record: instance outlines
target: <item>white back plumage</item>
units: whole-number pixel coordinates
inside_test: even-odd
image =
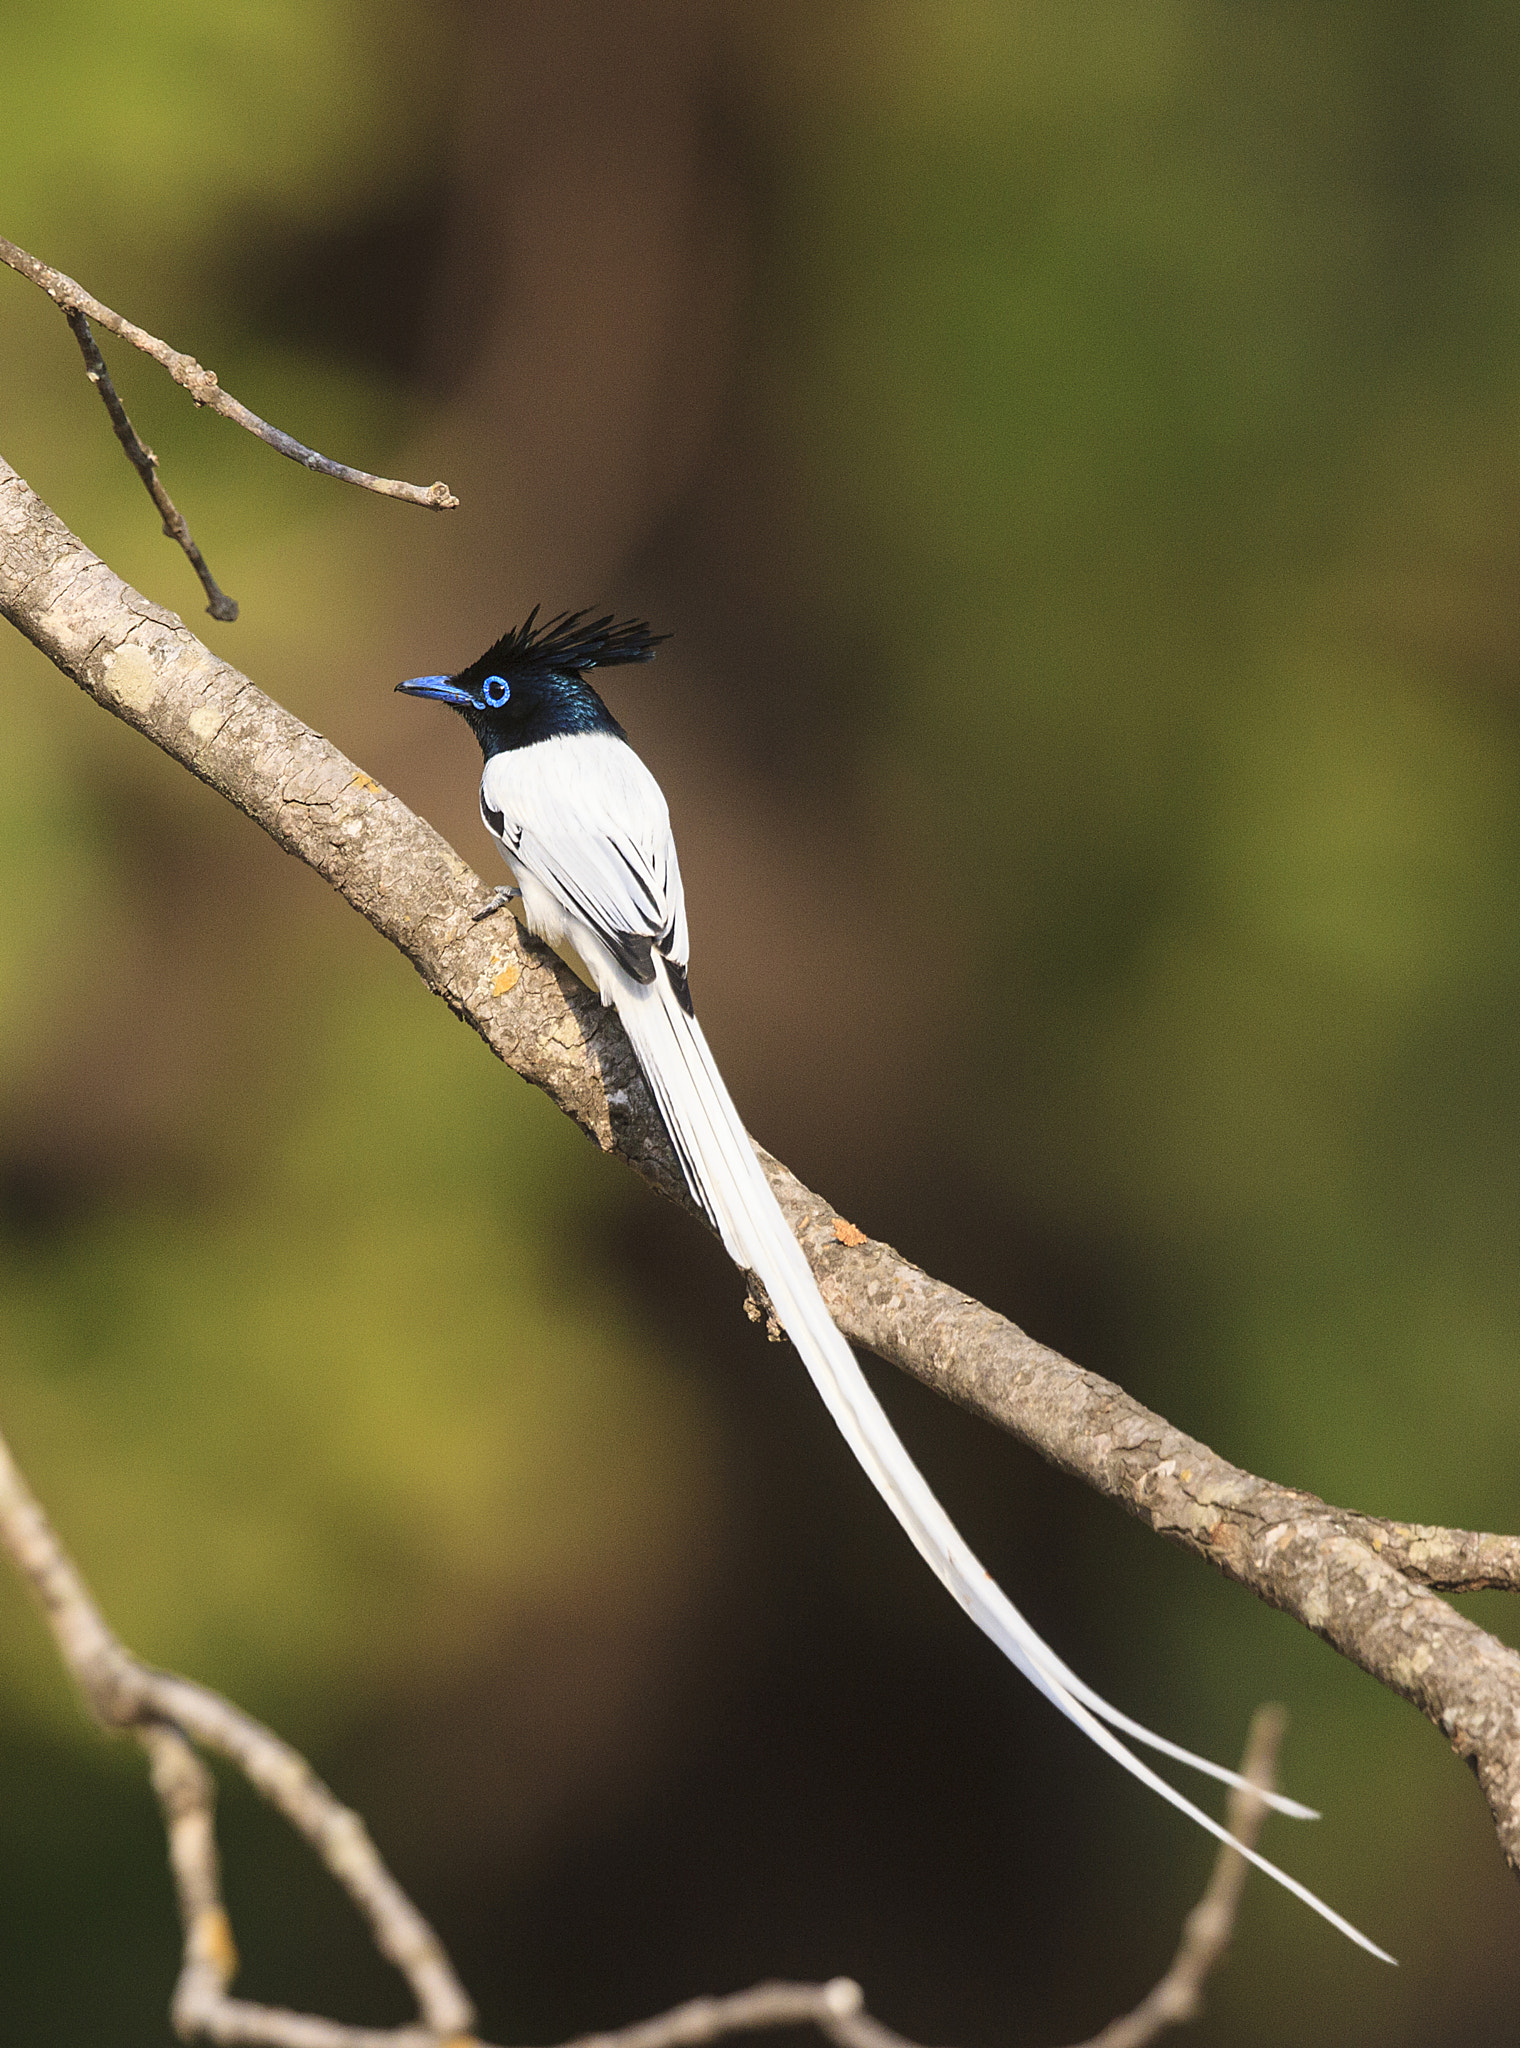
[[[616,1006],[692,1189],[737,1266],[756,1273],[844,1439],[926,1562],[978,1626],[1055,1707],[1126,1770],[1221,1841],[1233,1841],[1226,1829],[1136,1757],[1114,1731],[1228,1784],[1241,1785],[1239,1775],[1157,1736],[1114,1709],[1077,1678],[1017,1611],[976,1558],[912,1461],[828,1312],[809,1267],[773,1195],[695,1018],[682,1004],[666,962],[684,979],[688,947],[684,896],[665,801],[653,775],[622,740],[606,732],[557,737],[491,757],[481,780],[482,809],[521,890],[526,923],[540,938],[580,956],[604,1002]],[[1242,1854],[1371,1955],[1393,1960],[1330,1907],[1258,1853],[1235,1844]],[[639,980],[613,950],[628,938],[651,941],[651,980]],[[1296,1817],[1313,1818],[1312,1809],[1271,1793],[1269,1804]]]

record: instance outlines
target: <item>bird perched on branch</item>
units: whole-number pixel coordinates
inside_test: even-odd
[[[692,1192],[736,1264],[758,1279],[850,1448],[928,1565],[981,1629],[1054,1706],[1130,1773],[1222,1841],[1225,1829],[1134,1755],[1120,1735],[1233,1785],[1240,1777],[1148,1731],[1107,1704],[1075,1675],[1023,1618],[971,1552],[902,1444],[825,1305],[810,1268],[772,1193],[696,1019],[688,982],[688,930],[681,878],[664,796],[585,672],[651,659],[661,639],[643,622],[565,613],[538,625],[538,609],[461,672],[404,680],[398,690],[453,706],[473,729],[483,751],[480,815],[513,875],[480,916],[518,900],[528,929],[564,955],[622,1021]],[[1392,1960],[1332,1909],[1250,1848],[1242,1853],[1371,1954]],[[1269,1792],[1270,1805],[1297,1818],[1314,1818],[1311,1808]]]

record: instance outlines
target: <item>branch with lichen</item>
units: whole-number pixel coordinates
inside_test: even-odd
[[[1337,1507],[1234,1466],[1108,1381],[1041,1345],[996,1311],[930,1277],[889,1246],[871,1239],[762,1152],[767,1174],[843,1334],[1011,1433],[1047,1459],[1318,1634],[1364,1671],[1415,1704],[1477,1772],[1506,1859],[1520,1873],[1520,1655],[1451,1608],[1442,1591],[1520,1588],[1520,1539],[1387,1521]],[[471,868],[405,804],[200,643],[178,619],[132,590],[68,531],[13,470],[0,461],[0,612],[99,705],[143,733],[321,875],[412,963],[424,980],[516,1072],[540,1088],[597,1143],[695,1216],[680,1170],[616,1016],[508,919],[476,920],[489,894]]]
[[[998,1312],[923,1272],[890,1246],[871,1239],[762,1151],[770,1180],[844,1335],[1014,1435],[1051,1462],[1313,1630],[1363,1670],[1413,1702],[1478,1772],[1506,1858],[1520,1873],[1520,1655],[1454,1610],[1439,1594],[1483,1588],[1520,1591],[1520,1538],[1395,1522],[1344,1509],[1236,1467],[1104,1378],[1039,1343]],[[476,920],[490,893],[468,864],[405,804],[113,573],[0,460],[0,612],[100,706],[139,730],[319,874],[410,960],[424,981],[505,1063],[544,1092],[595,1141],[696,1217],[679,1168],[617,1017],[509,919]]]

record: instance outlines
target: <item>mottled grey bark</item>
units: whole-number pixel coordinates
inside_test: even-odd
[[[1520,1540],[1396,1524],[1341,1510],[1233,1467],[1104,1380],[1038,1343],[991,1309],[927,1276],[888,1246],[867,1239],[773,1160],[765,1161],[774,1187],[811,1260],[831,1310],[847,1336],[983,1416],[1320,1635],[1363,1669],[1413,1702],[1475,1766],[1508,1861],[1520,1873],[1520,1656],[1452,1609],[1439,1591],[1520,1587]],[[673,1200],[691,1208],[656,1112],[615,1017],[503,916],[475,925],[487,888],[441,837],[365,773],[205,648],[177,618],[137,595],[81,544],[4,463],[0,461],[0,611],[86,692],[192,770],[323,876],[411,960],[430,988],[472,1025],[497,1055]]]

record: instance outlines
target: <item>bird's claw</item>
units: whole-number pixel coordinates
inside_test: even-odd
[[[515,899],[520,898],[521,892],[519,888],[503,885],[496,888],[487,902],[481,909],[472,914],[472,922],[478,923],[504,909]]]

